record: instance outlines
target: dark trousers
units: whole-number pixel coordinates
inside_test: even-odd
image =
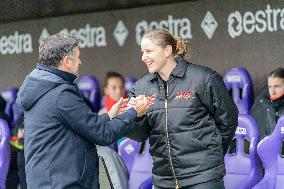
[[[21,185],[21,189],[27,189],[26,177],[25,170],[25,165],[24,154],[24,150],[20,150],[22,151],[18,151],[17,156],[17,158],[18,172],[20,187]]]
[[[6,189],[17,189],[18,184],[19,180],[18,175],[17,156],[17,151],[13,148],[11,148],[11,156],[9,170],[6,182]]]
[[[18,188],[18,184],[20,184],[21,188],[22,189],[27,189],[26,178],[25,169],[24,150],[18,151],[13,148],[12,147],[11,154],[11,160],[10,164],[9,171],[6,183],[6,189],[16,189]]]
[[[194,185],[183,187],[179,189],[225,189],[224,185],[223,178],[222,179],[218,179],[202,183]],[[155,185],[154,189],[166,189],[164,188],[156,187]],[[167,189],[169,189],[168,187]]]

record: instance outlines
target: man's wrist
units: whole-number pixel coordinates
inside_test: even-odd
[[[128,113],[136,117],[137,117],[137,111],[132,107],[126,111],[128,112]]]

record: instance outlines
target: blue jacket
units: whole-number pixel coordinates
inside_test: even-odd
[[[72,74],[48,67],[44,65],[38,64],[35,70],[28,75],[22,85],[18,93],[17,102],[24,109],[25,136],[24,147],[26,165],[25,169],[27,176],[27,187],[30,189],[61,189],[65,188],[72,189],[99,189],[98,176],[98,158],[95,144],[106,146],[111,144],[129,132],[135,126],[134,121],[136,118],[136,112],[133,108],[122,114],[110,120],[108,114],[99,115],[92,112],[84,102],[74,81],[77,77]]]

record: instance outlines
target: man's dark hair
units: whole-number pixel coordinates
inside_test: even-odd
[[[6,102],[2,96],[0,94],[0,118],[3,111],[4,112],[5,111],[6,103]]]
[[[125,80],[124,82],[124,77],[120,74],[116,72],[110,71],[108,73],[107,71],[104,82],[104,86],[105,88],[108,84],[109,79],[114,78],[120,78],[122,80],[123,86],[124,84]]]
[[[73,48],[77,46],[79,42],[77,38],[73,35],[62,35],[58,33],[57,34],[50,36],[47,38],[42,40],[39,47],[39,63],[52,67],[58,68],[58,67],[65,56],[69,55],[73,55]]]
[[[272,71],[269,75],[269,77],[271,77],[275,78],[275,77],[279,78],[284,79],[284,68],[278,67],[280,68],[276,68],[278,69]]]

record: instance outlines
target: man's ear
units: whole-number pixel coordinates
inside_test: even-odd
[[[167,45],[164,50],[165,52],[165,56],[168,57],[171,55],[173,50],[172,51],[172,46],[171,45]]]
[[[58,68],[59,69],[63,71],[68,71],[70,67],[70,63],[68,62],[70,62],[67,56],[65,56],[61,61],[61,62]]]

